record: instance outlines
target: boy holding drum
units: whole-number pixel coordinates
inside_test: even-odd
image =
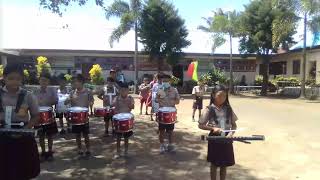
[[[104,118],[105,124],[105,136],[109,136],[109,130],[108,132],[110,121],[111,120],[113,115],[111,110],[112,106],[112,103],[114,99],[118,94],[118,90],[119,91],[115,85],[114,86],[115,82],[113,78],[108,77],[106,86],[99,92],[98,97],[99,99],[103,100],[103,107],[108,108],[106,109],[110,112],[106,114]]]
[[[130,113],[133,108],[134,110],[134,100],[132,96],[128,95],[129,91],[128,84],[124,83],[123,83],[121,84],[120,85],[120,95],[115,98],[113,102],[113,106],[115,107],[115,114],[117,114],[113,117],[119,117],[119,118],[128,116],[128,117],[133,119],[133,115]],[[120,157],[120,146],[122,136],[124,139],[125,146],[124,155],[126,156],[128,155],[129,137],[130,137],[134,134],[133,133],[132,129],[128,129],[128,131],[124,132],[122,132],[116,129],[115,131],[117,138],[117,152],[115,156],[113,157],[116,159]]]
[[[89,90],[85,88],[84,87],[85,78],[80,74],[76,75],[78,76],[73,77],[73,83],[75,88],[76,89],[71,92],[70,97],[65,103],[71,103],[71,108],[75,108],[86,110],[87,115],[84,123],[78,124],[74,124],[72,123],[72,119],[70,119],[72,126],[72,131],[76,136],[76,141],[78,148],[78,153],[79,157],[82,157],[84,153],[82,149],[81,137],[83,136],[86,148],[85,155],[88,158],[91,154],[90,150],[89,133],[89,123],[88,110],[89,106],[94,100],[93,96],[90,90]],[[83,114],[83,111],[79,112]]]
[[[47,72],[44,72],[40,74],[39,82],[40,86],[40,89],[35,93],[38,99],[39,106],[42,112],[43,111],[48,110],[48,115],[51,116],[49,120],[49,122],[44,122],[46,123],[36,125],[36,128],[41,128],[41,130],[39,134],[39,143],[42,151],[40,159],[42,161],[46,160],[51,161],[53,160],[53,135],[54,135],[58,132],[57,125],[57,124],[53,116],[52,107],[53,105],[57,104],[58,100],[57,94],[55,89],[47,86],[50,84],[51,75]],[[48,142],[48,152],[45,151],[45,137],[47,138]]]
[[[160,110],[163,107],[174,108],[175,110],[175,105],[179,104],[180,100],[180,97],[178,92],[177,89],[171,86],[170,83],[171,76],[164,74],[160,77],[162,77],[162,88],[158,90],[156,100],[157,103],[159,103]],[[160,152],[161,154],[165,152],[166,151],[171,152],[169,151],[174,151],[173,141],[173,137],[174,123],[170,124],[165,124],[160,122],[162,121],[158,118],[159,126],[159,134],[160,148]],[[168,134],[168,138],[169,144],[167,145],[164,144],[164,140],[165,132]]]

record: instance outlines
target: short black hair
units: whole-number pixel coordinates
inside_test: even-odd
[[[119,87],[122,88],[127,88],[125,89],[129,88],[128,83],[124,83],[126,82],[122,83],[119,83]]]
[[[44,71],[40,74],[39,78],[46,78],[50,80],[51,80],[51,76],[49,72]]]
[[[62,81],[66,81],[65,74],[61,73],[63,74],[59,74],[57,78],[58,80],[59,81],[64,80]]]
[[[76,80],[81,82],[84,83],[85,83],[85,78],[82,74],[79,74],[75,75],[72,79],[72,80]]]
[[[22,65],[17,63],[9,63],[11,64],[7,64],[4,69],[3,71],[3,75],[6,76],[11,73],[17,73],[23,77],[24,76],[23,69]]]
[[[113,78],[109,77],[107,78],[107,82],[115,82],[115,80]]]

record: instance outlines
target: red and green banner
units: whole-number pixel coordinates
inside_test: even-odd
[[[198,81],[198,61],[194,61],[190,63],[188,67],[187,75],[193,79],[191,80]]]

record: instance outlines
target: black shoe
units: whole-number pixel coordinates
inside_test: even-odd
[[[106,131],[105,130],[104,137],[109,137],[109,133],[110,132]]]
[[[50,162],[52,162],[54,160],[53,156],[53,152],[48,152],[47,155],[46,160]]]
[[[91,156],[91,152],[90,151],[86,151],[85,154],[85,159],[89,159]]]
[[[62,130],[61,128],[60,135],[62,135],[66,134],[66,132],[63,128]]]

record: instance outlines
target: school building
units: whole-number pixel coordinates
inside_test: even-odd
[[[105,78],[111,68],[117,68],[121,69],[127,81],[134,81],[134,65],[133,61],[134,55],[134,51],[112,51],[90,50],[46,49],[0,49],[1,61],[2,64],[13,62],[18,62],[24,65],[30,72],[35,71],[36,59],[39,56],[46,56],[51,64],[54,73],[57,75],[61,73],[81,73],[86,76],[93,64],[100,64],[104,71]],[[176,66],[172,67],[165,63],[162,65],[162,70],[173,74],[184,81],[191,80],[186,75],[187,69],[190,62],[195,59],[199,61],[198,71],[200,75],[206,72],[214,67],[222,69],[229,77],[229,54],[190,53],[185,53],[184,59],[183,57]],[[284,52],[272,55],[269,67],[269,72],[270,78],[280,75],[288,77],[302,77],[302,49],[296,49],[288,52]],[[253,54],[244,56],[239,54],[233,54],[233,68],[234,76],[239,82],[244,75],[246,78],[246,84],[252,85],[256,76],[261,74],[260,69],[262,61]],[[307,78],[316,78],[317,83],[320,83],[320,46],[316,46],[307,50],[307,69],[306,74]],[[156,73],[158,67],[157,62],[150,60],[148,56],[139,54],[137,65],[139,79],[145,74],[151,74]]]

